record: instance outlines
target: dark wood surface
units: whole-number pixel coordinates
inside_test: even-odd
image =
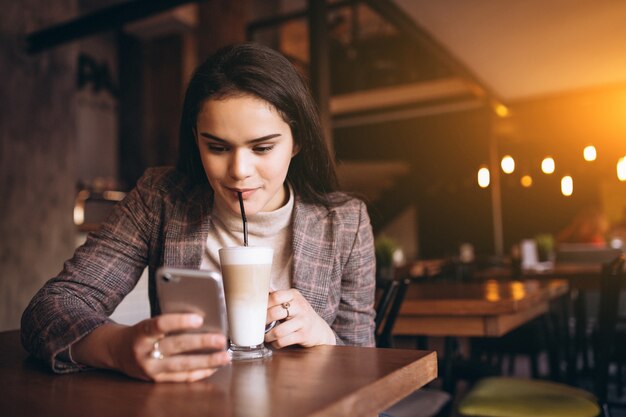
[[[526,269],[519,272],[517,278],[520,279],[534,279],[541,280],[564,279],[569,281],[571,289],[592,290],[598,290],[600,287],[600,278],[602,270],[602,264],[598,262],[596,263],[576,263],[556,262],[550,268],[540,270]],[[474,273],[474,278],[483,280],[488,279],[508,280],[512,279],[514,275],[510,267],[494,267],[481,270]],[[623,287],[626,288],[626,283]]]
[[[550,301],[568,292],[567,280],[547,280],[502,281],[490,280],[476,282],[434,282],[414,283],[408,288],[407,293],[395,325],[393,333],[399,335],[438,336],[458,336],[497,337],[505,334],[517,327],[548,311]]]
[[[117,417],[122,416],[240,416],[244,417],[265,416],[373,416],[437,377],[437,361],[435,352],[414,350],[324,346],[309,348],[291,348],[275,351],[272,359],[234,363],[221,369],[208,379],[194,383],[167,383],[157,384],[138,381],[117,373],[97,370],[63,375],[51,374],[42,363],[30,357],[20,344],[18,331],[0,332],[0,380],[2,384],[0,399],[0,414],[7,416]]]

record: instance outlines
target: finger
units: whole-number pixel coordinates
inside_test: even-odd
[[[167,336],[159,341],[161,352],[166,356],[170,356],[188,352],[206,350],[217,351],[226,349],[226,336],[216,333],[190,333],[186,334]]]
[[[278,306],[286,302],[292,302],[296,298],[299,293],[296,289],[290,289],[288,290],[279,290],[274,292],[269,295],[268,306]]]
[[[279,321],[287,319],[288,317],[291,318],[294,316],[295,312],[294,303],[292,302],[287,302],[268,308],[267,314],[266,323],[269,323],[273,321]]]
[[[168,333],[193,329],[200,327],[203,323],[203,319],[200,315],[194,314],[164,314],[142,322],[143,324],[144,330],[148,330],[148,335],[157,337],[162,336]],[[146,321],[149,324],[146,326]]]
[[[190,372],[201,369],[217,368],[230,363],[230,355],[225,351],[208,354],[191,354],[185,355],[165,356],[163,359],[151,361],[148,365],[148,373],[152,375],[157,375],[163,373],[171,373]]]
[[[161,334],[157,329],[156,320],[153,318],[147,319],[140,322],[136,326],[143,335],[154,338],[159,338]]]
[[[290,334],[297,332],[301,327],[301,323],[297,320],[289,320],[282,323],[278,325],[271,331],[267,333],[264,340],[268,343],[273,342],[280,339],[285,337]]]
[[[278,349],[297,344],[302,344],[303,338],[302,332],[296,331],[297,332],[292,332],[278,338],[271,343],[273,347]]]

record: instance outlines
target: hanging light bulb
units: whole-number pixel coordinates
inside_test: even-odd
[[[511,174],[515,169],[515,162],[513,158],[509,155],[506,155],[502,158],[501,163],[501,167],[504,173],[509,174]]]
[[[481,188],[485,188],[489,186],[490,182],[490,172],[488,168],[484,166],[483,166],[478,170],[477,177],[478,184]]]
[[[551,174],[555,172],[555,162],[553,158],[549,156],[543,159],[541,165],[542,172],[546,174]]]
[[[505,105],[501,103],[498,103],[494,105],[494,111],[499,117],[504,118],[510,116],[510,111]]]
[[[620,158],[617,163],[617,176],[620,181],[626,181],[626,156],[625,156],[621,158]]]
[[[571,176],[564,176],[561,180],[561,191],[564,196],[568,197],[572,195],[573,193],[573,180]]]
[[[520,182],[523,187],[527,188],[533,185],[533,180],[531,176],[529,175],[524,175],[520,178]]]
[[[597,157],[597,152],[595,146],[591,145],[589,145],[584,148],[583,152],[583,156],[585,161],[595,161]]]

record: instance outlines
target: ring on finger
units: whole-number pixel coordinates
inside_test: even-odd
[[[160,360],[164,359],[164,354],[160,351],[159,340],[158,340],[153,343],[153,347],[149,355],[151,358],[155,359]]]
[[[290,311],[289,313],[290,304],[289,302],[285,302],[281,304],[281,306],[285,311],[286,309],[286,316],[284,320],[286,320],[290,318]]]

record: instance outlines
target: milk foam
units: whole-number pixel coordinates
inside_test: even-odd
[[[233,247],[223,248],[219,250],[220,261],[222,265],[238,265],[261,264],[272,264],[273,249],[269,247],[240,246],[238,247]]]

